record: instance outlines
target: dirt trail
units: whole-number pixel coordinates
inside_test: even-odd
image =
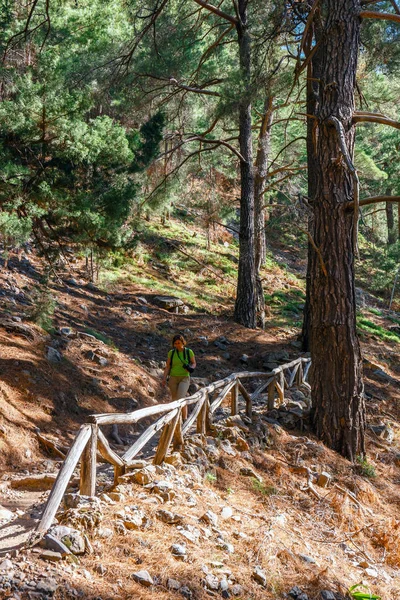
[[[0,493],[0,505],[13,512],[19,511],[19,516],[10,522],[0,525],[0,556],[10,553],[23,547],[27,541],[38,521],[38,516],[44,505],[42,491],[19,491],[11,495],[6,493]]]

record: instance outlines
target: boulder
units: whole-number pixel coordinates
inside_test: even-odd
[[[145,587],[149,587],[153,585],[154,585],[154,581],[150,574],[145,570],[142,570],[132,573],[132,577],[136,582]]]
[[[260,567],[256,566],[253,571],[252,576],[253,579],[258,583],[264,587],[266,586],[267,582],[267,577],[265,573]]]
[[[209,590],[213,590],[215,591],[219,589],[219,582],[218,578],[210,573],[208,574],[207,574],[204,580],[204,584],[207,589]]]
[[[156,296],[153,300],[154,304],[170,312],[177,313],[184,312],[184,303],[181,299],[170,296]]]
[[[57,590],[59,585],[55,579],[47,577],[47,578],[39,581],[36,586],[36,592],[50,596],[54,594]]]
[[[218,522],[218,516],[214,513],[212,511],[208,510],[207,512],[203,514],[200,518],[200,520],[212,526],[216,527]]]
[[[140,510],[136,510],[133,514],[125,514],[123,518],[123,523],[126,529],[131,530],[137,530],[142,528],[146,524],[148,520],[144,512]]]
[[[252,469],[248,467],[242,467],[239,472],[240,472],[241,475],[254,478],[260,482],[262,482],[262,478]]]
[[[167,583],[167,588],[170,590],[174,591],[178,591],[181,587],[181,583],[177,580],[172,578],[168,578]]]
[[[46,352],[46,357],[49,362],[54,363],[60,363],[62,359],[62,356],[60,352],[54,348],[50,346],[48,346]]]
[[[48,532],[43,539],[42,544],[44,545],[45,549],[60,553],[64,557],[72,553],[67,546],[60,540],[53,535]]]
[[[161,509],[157,511],[156,516],[157,518],[165,523],[170,524],[178,524],[182,523],[183,519],[184,518],[180,515],[173,513],[170,511]]]
[[[50,529],[49,533],[64,544],[74,555],[84,554],[86,546],[84,538],[82,534],[77,530],[66,526],[56,525]]]
[[[187,556],[187,552],[186,547],[184,544],[173,544],[170,549],[173,556],[178,559],[181,560],[185,560]]]

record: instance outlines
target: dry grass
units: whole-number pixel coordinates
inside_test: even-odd
[[[216,465],[213,470],[216,479],[204,477],[202,484],[193,481],[190,488],[180,488],[180,480],[190,481],[188,468],[184,466],[174,474],[177,498],[164,504],[138,485],[125,485],[120,489],[126,496],[125,503],[106,508],[102,526],[114,528],[115,514],[124,506],[136,505],[146,512],[149,525],[144,530],[128,531],[123,535],[116,533],[110,542],[105,543],[92,533],[94,555],[83,558],[81,567],[75,571],[74,580],[84,587],[83,568],[93,576],[92,594],[112,599],[143,598],[179,598],[179,593],[168,590],[167,579],[172,578],[189,587],[195,599],[210,598],[202,583],[207,570],[221,579],[225,574],[244,587],[243,598],[269,600],[282,598],[293,585],[298,585],[313,598],[317,598],[318,589],[330,589],[345,593],[347,588],[364,579],[375,593],[379,593],[384,600],[397,600],[400,588],[395,578],[398,574],[400,551],[400,521],[390,514],[394,510],[378,492],[373,483],[352,475],[353,466],[328,450],[318,451],[318,461],[329,470],[338,467],[334,480],[340,487],[318,488],[321,498],[317,499],[307,488],[305,475],[293,474],[280,458],[302,450],[308,453],[308,440],[283,433],[267,453],[255,451],[252,465],[240,458],[224,457],[224,469]],[[161,507],[183,515],[185,523],[202,531],[198,544],[186,541],[174,525],[167,525],[157,519],[156,513]],[[215,534],[206,537],[200,518],[208,509],[219,515],[218,529],[224,531],[224,538],[234,545],[234,553],[230,554],[215,545]],[[132,580],[132,573],[142,569],[148,570],[158,585],[150,589],[144,588]],[[171,544],[187,543],[188,559],[182,562],[175,559],[170,552]],[[262,479],[262,488],[254,486],[254,480],[239,474],[240,466],[251,466]],[[254,565],[259,565],[268,576],[265,589],[253,580],[252,575]],[[365,575],[365,568],[358,565],[366,563],[387,575],[373,579]],[[233,518],[221,520],[221,509],[227,506],[232,508]],[[107,571],[100,579],[97,573],[99,563],[106,567]],[[187,505],[188,494],[196,499],[197,505],[191,508]],[[263,492],[273,486],[277,493]]]

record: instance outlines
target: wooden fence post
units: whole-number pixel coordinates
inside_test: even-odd
[[[277,380],[275,380],[275,387],[279,397],[279,400],[280,404],[283,404],[284,400],[284,391],[281,387],[280,382],[279,384]]]
[[[236,381],[235,384],[231,390],[231,414],[232,416],[237,415],[239,411],[238,400],[238,394],[239,390],[238,381]]]
[[[268,410],[272,410],[274,409],[275,395],[275,379],[273,379],[269,385],[268,388]]]
[[[304,369],[303,380],[304,381],[308,380],[307,379],[309,370],[311,366],[311,360],[309,360],[306,364]]]
[[[238,386],[239,390],[243,397],[246,403],[246,415],[250,418],[252,418],[252,400],[250,395],[244,387],[241,381],[239,379],[238,382]]]
[[[282,369],[279,376],[280,381],[279,382],[280,386],[282,390],[282,394],[281,403],[284,403],[284,396],[285,386],[286,382],[284,373],[283,369]]]
[[[164,460],[167,453],[174,434],[175,428],[179,419],[181,419],[181,408],[176,409],[177,413],[173,420],[164,426],[157,448],[154,460],[154,464],[157,465],[161,464]]]
[[[290,375],[288,385],[289,389],[293,384],[295,380],[297,372],[298,372],[299,364],[296,364],[293,369]]]
[[[173,449],[176,450],[181,449],[184,444],[184,439],[182,431],[182,412],[180,409],[178,413],[179,417],[177,420],[174,432],[173,439]]]
[[[299,367],[296,374],[296,383],[297,385],[301,385],[303,382],[303,368],[302,363],[299,363]]]
[[[204,404],[205,408],[205,432],[206,434],[210,434],[212,430],[212,414],[210,408],[210,403],[208,395],[207,394],[206,399]]]
[[[208,400],[209,402],[209,397],[208,393],[206,393],[199,413],[197,417],[196,428],[196,432],[205,435],[206,433],[206,407]]]
[[[97,440],[97,434],[98,426],[93,424],[91,427],[91,436],[82,454],[81,461],[80,484],[80,494],[91,497],[95,496],[96,474],[96,462]]]

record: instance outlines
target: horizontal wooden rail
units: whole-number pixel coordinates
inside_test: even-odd
[[[90,423],[82,426],[65,459],[49,497],[40,522],[36,530],[43,535],[50,527],[77,463],[81,458],[81,478],[80,493],[91,496],[95,495],[96,467],[96,449],[103,458],[114,466],[114,482],[117,483],[119,477],[133,463],[133,459],[150,440],[161,430],[161,434],[154,459],[155,464],[163,463],[172,442],[174,447],[183,445],[184,437],[196,423],[197,433],[208,434],[212,427],[212,415],[230,394],[230,410],[232,415],[239,414],[239,394],[246,403],[246,415],[252,419],[253,401],[267,389],[267,405],[269,410],[274,407],[276,393],[280,402],[284,402],[285,390],[295,384],[310,387],[306,380],[312,359],[300,357],[297,359],[277,367],[269,372],[242,372],[234,373],[203,388],[191,396],[165,404],[159,404],[127,413],[113,413],[90,415]],[[161,416],[146,429],[122,457],[112,450],[99,425],[131,424],[152,416]],[[250,379],[263,380],[251,395],[246,389],[243,382]],[[195,405],[186,421],[182,424],[182,407]],[[219,391],[217,397],[210,402],[211,395]]]

